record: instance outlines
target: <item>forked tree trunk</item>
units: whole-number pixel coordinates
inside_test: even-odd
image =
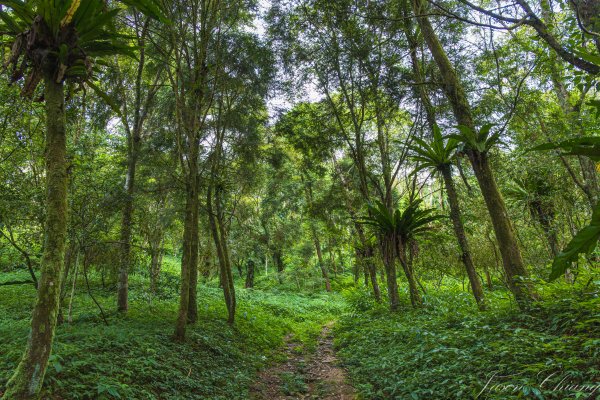
[[[531,284],[525,281],[529,275],[524,265],[512,225],[503,199],[499,191],[486,154],[473,149],[467,150],[467,152],[491,218],[503,261],[503,265],[509,287],[520,307],[525,308],[530,301],[538,298]],[[457,74],[439,40],[426,14],[427,8],[424,0],[412,0],[412,6],[423,35],[425,41],[437,65],[441,75],[444,90],[453,110],[454,115],[458,123],[475,131],[475,127],[470,106],[463,87],[458,78]]]
[[[460,208],[454,182],[452,178],[450,166],[444,166],[441,171],[444,181],[450,208],[450,215],[453,225],[454,231],[458,241],[461,251],[461,259],[465,267],[471,286],[472,291],[478,305],[481,310],[486,309],[484,293],[481,282],[476,272],[473,262],[469,245],[461,218]]]
[[[67,175],[65,117],[63,84],[54,82],[53,74],[45,77],[46,145],[46,213],[44,250],[41,262],[41,274],[36,303],[34,307],[29,338],[25,352],[13,375],[8,382],[3,398],[13,400],[32,399],[37,397],[41,389],[51,352],[56,325],[60,299],[64,261],[67,224]]]

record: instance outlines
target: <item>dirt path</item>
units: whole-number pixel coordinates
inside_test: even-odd
[[[331,330],[333,323],[329,323],[324,326],[317,343],[316,351],[312,354],[303,353],[300,345],[294,342],[291,336],[285,338],[286,346],[284,352],[285,360],[259,373],[257,381],[251,389],[251,399],[266,399],[271,400],[296,399],[351,400],[357,399],[353,388],[347,383],[346,372],[340,366],[333,350],[333,339]]]

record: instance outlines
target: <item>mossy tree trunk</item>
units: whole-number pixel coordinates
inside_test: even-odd
[[[467,153],[483,195],[492,223],[500,249],[504,269],[510,289],[521,307],[525,307],[532,299],[537,299],[537,295],[529,283],[523,281],[529,277],[524,265],[512,225],[502,196],[498,189],[494,176],[490,166],[487,153],[471,149]],[[427,16],[427,6],[425,0],[412,0],[411,4],[426,43],[440,72],[444,91],[450,103],[455,117],[458,123],[475,131],[475,124],[473,119],[470,105],[467,99],[466,94],[457,74],[439,40]]]
[[[445,165],[441,170],[447,194],[450,211],[450,215],[457,240],[461,250],[461,259],[465,267],[470,283],[473,295],[478,305],[481,310],[485,309],[485,299],[482,284],[476,271],[473,262],[469,245],[462,221],[460,208],[454,183],[451,172],[450,165]]]
[[[518,245],[513,227],[509,218],[506,206],[498,188],[486,153],[470,150],[468,154],[490,215],[495,234],[499,247],[508,286],[521,307],[526,307],[529,302],[537,299],[537,295],[529,282],[524,281],[529,275],[524,265]]]
[[[63,84],[55,82],[52,74],[45,77],[46,125],[46,216],[44,250],[41,262],[41,274],[36,303],[33,311],[30,336],[23,356],[13,375],[7,383],[4,399],[32,399],[37,398],[41,389],[51,352],[59,307],[64,261],[67,221],[67,176],[65,114]]]

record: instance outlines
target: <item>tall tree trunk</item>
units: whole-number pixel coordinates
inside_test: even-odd
[[[318,261],[322,276],[325,282],[325,287],[327,292],[331,292],[331,286],[328,273],[327,268],[324,263],[322,253],[320,242],[317,235],[316,229],[313,226],[312,230],[314,243],[318,259]]]
[[[151,293],[155,294],[157,290],[157,286],[161,268],[160,257],[161,259],[162,248],[153,248],[151,251],[150,277],[150,289]]]
[[[470,148],[467,152],[487,206],[498,242],[509,287],[516,299],[520,307],[526,307],[529,302],[538,298],[531,284],[525,281],[529,275],[524,265],[512,225],[503,199],[498,189],[493,173],[489,164],[487,153]],[[426,14],[427,8],[424,0],[412,0],[412,5],[424,38],[441,74],[444,90],[451,104],[454,115],[458,123],[476,131],[470,107],[464,89],[437,36]]]
[[[390,310],[393,311],[397,311],[400,303],[399,298],[395,260],[394,238],[386,235],[380,238],[382,256],[385,272]],[[371,282],[376,281],[375,277],[371,276]]]
[[[183,251],[181,266],[180,300],[177,320],[174,335],[174,340],[180,342],[185,340],[186,325],[187,325],[190,300],[190,284],[191,272],[193,268],[197,268],[197,260],[198,256],[197,247],[193,246],[194,239],[198,239],[198,220],[197,216],[198,210],[198,181],[197,177],[198,169],[198,143],[194,142],[190,144],[191,148],[186,179],[186,202],[184,216]]]
[[[255,262],[251,259],[247,261],[247,267],[245,284],[245,288],[253,288],[254,286]]]
[[[233,324],[235,315],[235,299],[234,301],[235,292],[232,293],[233,283],[231,278],[230,280],[231,274],[227,272],[228,266],[227,254],[223,244],[226,239],[223,235],[223,231],[219,226],[221,222],[217,217],[220,210],[213,207],[213,189],[210,185],[207,192],[207,209],[210,228],[217,253],[217,257],[219,262],[220,280],[223,290],[224,298],[228,313],[228,322]],[[219,199],[218,198],[214,201],[218,203]]]
[[[441,171],[444,181],[450,208],[450,216],[452,221],[455,234],[462,253],[461,258],[466,270],[471,286],[472,291],[478,305],[481,310],[485,310],[485,299],[481,282],[476,272],[472,259],[470,248],[462,222],[460,208],[456,191],[452,177],[450,165],[443,167]]]
[[[197,296],[198,267],[199,237],[199,216],[198,201],[196,199],[196,204],[193,215],[193,221],[192,223],[194,228],[191,233],[191,237],[190,250],[191,258],[189,274],[189,294],[187,314],[187,323],[195,323],[198,317]],[[196,187],[200,186],[197,182]]]
[[[122,217],[120,239],[120,260],[118,282],[118,302],[117,307],[118,311],[125,312],[128,310],[128,281],[129,271],[131,267],[131,246],[132,224],[134,204],[134,191],[136,167],[139,149],[140,139],[139,133],[135,128],[133,137],[127,140],[130,142],[128,150],[128,165],[125,184],[125,195],[122,212]]]
[[[227,233],[225,228],[224,213],[222,206],[222,188],[217,188],[215,195],[218,226],[221,240],[221,245],[223,250],[226,284],[228,288],[228,297],[225,298],[227,304],[228,314],[228,323],[232,324],[234,323],[236,307],[236,297],[229,251],[227,240]]]
[[[148,107],[156,89],[151,89],[146,100],[144,108],[142,111],[142,80],[145,64],[145,40],[151,18],[146,18],[138,42],[140,49],[140,57],[138,65],[134,89],[134,108],[133,127],[129,126],[130,121],[127,117],[127,108],[126,95],[123,90],[123,120],[127,134],[127,170],[124,190],[125,194],[122,212],[120,239],[120,260],[117,291],[117,310],[125,313],[128,309],[128,284],[129,272],[132,266],[131,247],[131,242],[134,207],[135,176],[141,141],[142,126],[148,111]]]
[[[370,281],[374,296],[377,302],[381,302],[381,293],[377,279],[377,273],[375,263],[373,262],[374,252],[374,248],[370,244],[366,244],[363,254],[363,259],[365,264],[365,268]]]
[[[25,352],[13,375],[8,382],[4,395],[4,399],[31,399],[36,398],[41,389],[51,352],[60,301],[60,292],[62,284],[67,224],[67,177],[65,114],[63,84],[54,82],[53,73],[45,77],[46,145],[46,211],[44,251],[41,262],[41,275],[32,317],[30,334]]]
[[[403,243],[401,239],[396,241],[397,245],[396,249],[398,257],[405,273],[409,286],[409,294],[412,306],[416,308],[422,306],[423,302],[422,298],[418,289],[416,278],[413,271],[412,264],[407,257],[406,252],[406,248],[407,244]]]

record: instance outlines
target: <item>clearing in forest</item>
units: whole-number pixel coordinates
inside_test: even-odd
[[[354,389],[348,384],[345,370],[340,366],[333,349],[333,337],[331,329],[334,322],[330,322],[324,326],[318,339],[314,352],[308,352],[289,334],[285,339],[285,346],[283,352],[285,360],[270,367],[258,374],[257,380],[251,389],[251,398],[256,400],[263,399],[314,399],[337,400],[351,400],[357,398]]]

